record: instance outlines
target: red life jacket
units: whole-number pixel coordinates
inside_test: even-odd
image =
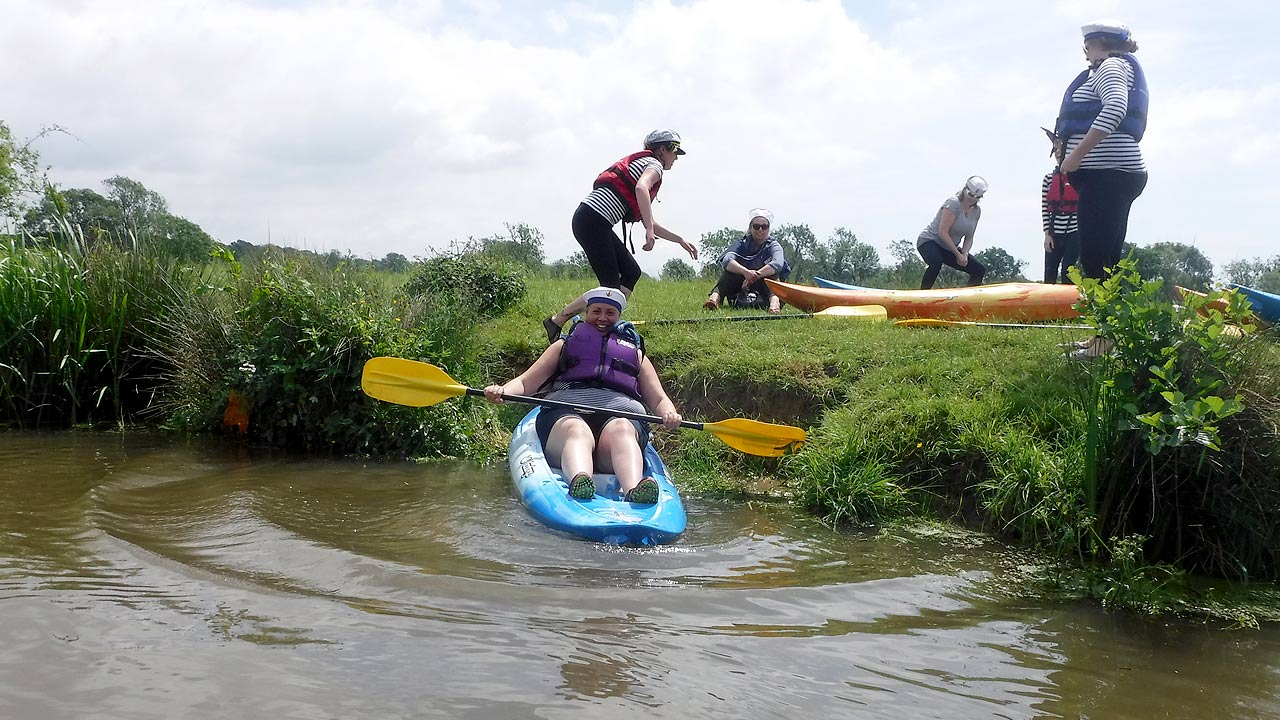
[[[604,170],[596,179],[593,184],[594,188],[605,187],[611,188],[623,202],[626,208],[626,214],[623,218],[624,222],[635,222],[641,219],[640,211],[636,195],[636,180],[632,179],[629,169],[630,164],[635,160],[642,157],[657,157],[652,151],[644,150],[627,156],[619,160]],[[661,185],[661,178],[650,187],[650,201],[655,198]]]
[[[1046,205],[1049,212],[1054,215],[1068,215],[1077,213],[1079,198],[1077,193],[1067,180],[1065,174],[1055,169],[1046,194]]]

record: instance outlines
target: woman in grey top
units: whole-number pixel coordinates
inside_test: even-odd
[[[944,202],[930,224],[917,238],[917,249],[927,266],[921,284],[921,289],[932,289],[943,264],[969,274],[968,286],[980,285],[987,269],[969,254],[981,213],[978,203],[985,193],[988,186],[984,178],[975,175],[970,177],[958,193]]]

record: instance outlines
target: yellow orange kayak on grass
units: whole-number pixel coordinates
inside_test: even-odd
[[[835,289],[797,285],[765,279],[769,286],[782,301],[799,309],[814,313],[836,306],[879,305],[884,306],[890,318],[927,318],[973,320],[1045,321],[1075,318],[1081,315],[1071,307],[1079,300],[1077,287],[1067,284],[1007,283],[984,286],[925,290]]]

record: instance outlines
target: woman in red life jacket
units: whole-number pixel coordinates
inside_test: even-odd
[[[632,253],[612,229],[619,223],[641,222],[645,232],[644,251],[653,250],[656,236],[678,244],[696,260],[697,247],[655,222],[652,205],[662,183],[663,173],[672,168],[677,158],[685,154],[679,135],[669,130],[654,130],[645,139],[644,150],[625,156],[605,169],[595,180],[593,190],[579,205],[572,218],[572,230],[601,286],[617,288],[629,297],[641,275],[641,270]],[[559,313],[543,321],[549,342],[554,342],[566,321],[586,308],[581,297],[571,302]]]
[[[574,325],[566,337],[555,340],[525,372],[502,385],[489,385],[483,390],[487,399],[501,404],[504,393],[530,395],[551,381],[550,399],[636,413],[648,413],[661,416],[664,429],[676,429],[683,419],[666,393],[634,327],[618,320],[627,303],[625,294],[615,288],[597,287],[582,296],[586,305],[584,320]],[[648,426],[642,422],[599,413],[582,414],[572,409],[545,407],[539,413],[535,428],[549,464],[562,470],[565,477],[571,477],[569,491],[574,498],[591,499],[595,491],[592,475],[596,470],[615,474],[629,502],[655,503],[660,490],[654,478],[643,478],[643,449],[648,443]]]
[[[1042,218],[1045,256],[1044,271],[1044,283],[1049,284],[1059,283],[1068,284],[1068,268],[1078,262],[1080,249],[1077,217],[1078,196],[1059,167],[1065,155],[1065,146],[1061,139],[1051,131],[1045,130],[1053,145],[1051,156],[1055,158],[1054,170],[1046,175],[1042,183]]]

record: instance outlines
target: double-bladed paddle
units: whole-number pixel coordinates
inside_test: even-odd
[[[375,357],[366,362],[362,375],[362,388],[366,394],[376,399],[413,407],[427,407],[461,395],[483,396],[485,392],[458,383],[440,368],[427,363],[392,357]],[[776,457],[796,452],[806,440],[805,430],[796,427],[766,423],[743,418],[734,418],[711,423],[681,421],[681,427],[711,432],[728,446],[748,454],[765,457]],[[662,422],[661,417],[507,393],[502,398],[507,401],[573,409],[585,413],[598,413],[658,424]]]
[[[727,315],[690,318],[648,320],[637,320],[632,323],[637,326],[655,326],[677,324],[687,324],[707,322],[726,322],[765,321],[818,318],[839,318],[872,321],[882,321],[887,319],[887,310],[881,305],[863,305],[861,306],[837,306],[813,313],[780,314],[766,315]]]
[[[893,321],[895,326],[910,327],[968,327],[1017,328],[1064,329],[1077,330],[1094,330],[1094,326],[1077,324],[1070,325],[1052,324],[1040,324],[996,323],[950,320],[945,320],[933,318],[911,318]]]

